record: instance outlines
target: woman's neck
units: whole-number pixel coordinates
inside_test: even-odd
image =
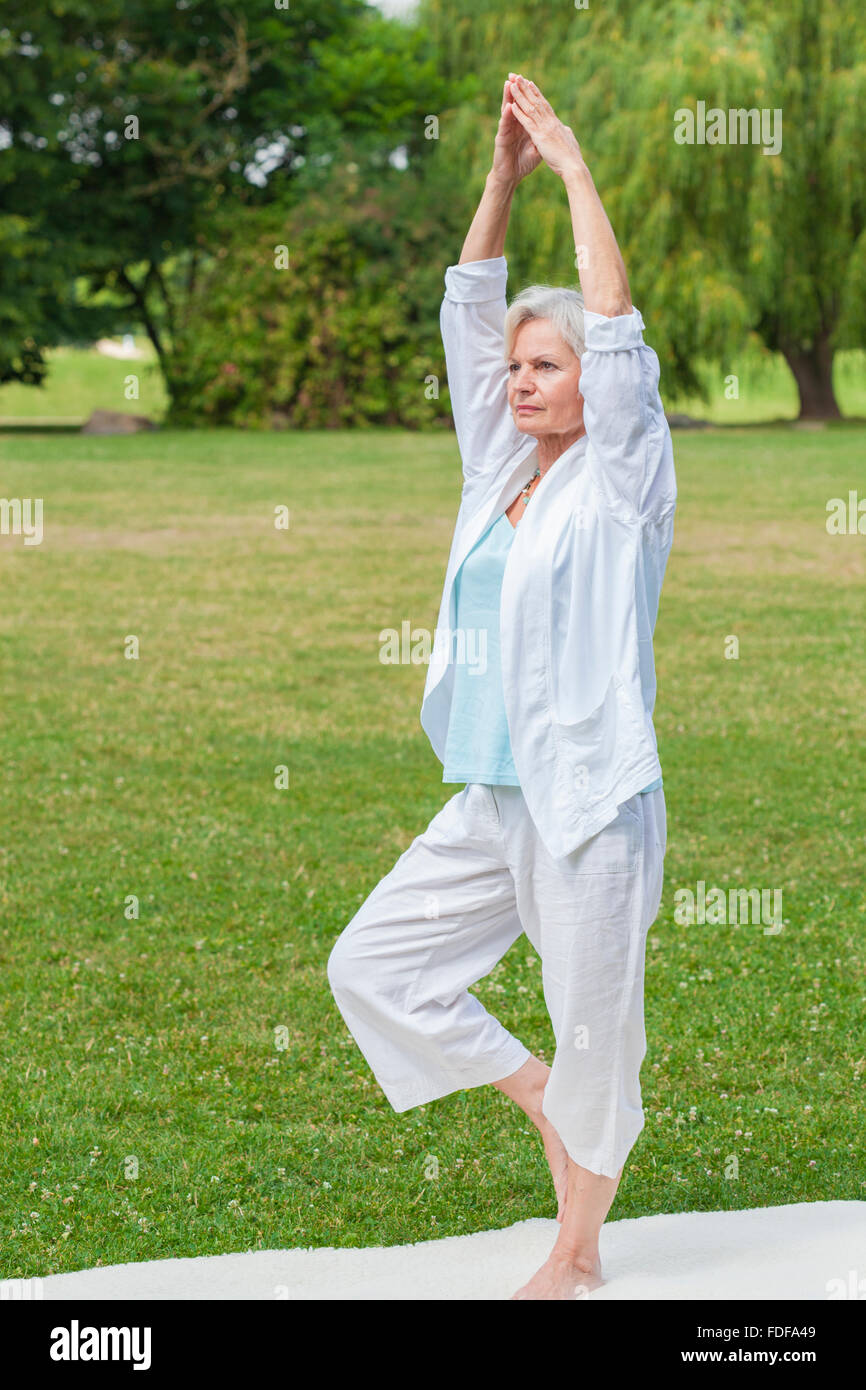
[[[540,436],[537,441],[538,453],[538,465],[542,474],[564,453],[586,433],[582,423],[577,429],[563,434],[553,434]]]

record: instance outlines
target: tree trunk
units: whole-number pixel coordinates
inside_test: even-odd
[[[167,356],[155,322],[150,312],[147,296],[150,285],[154,277],[155,268],[151,263],[141,286],[135,284],[128,275],[125,268],[121,266],[118,277],[120,282],[131,294],[137,307],[147,334],[155,350],[164,379],[168,379],[168,367]]]
[[[799,419],[830,419],[841,418],[834,392],[832,379],[833,350],[829,344],[829,334],[825,333],[815,340],[807,350],[790,344],[783,347],[782,352],[794,376],[798,388],[800,404]]]

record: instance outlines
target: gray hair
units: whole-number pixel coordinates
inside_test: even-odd
[[[523,323],[532,319],[543,319],[550,322],[568,346],[581,358],[585,350],[584,321],[584,301],[581,291],[542,284],[535,284],[525,288],[515,296],[506,312],[504,323],[505,353],[506,359],[512,355],[514,342],[518,329]]]

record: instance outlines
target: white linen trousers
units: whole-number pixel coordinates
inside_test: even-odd
[[[595,1173],[616,1177],[644,1124],[639,1075],[646,1048],[643,1002],[646,935],[661,904],[666,833],[664,789],[633,794],[604,828],[563,858],[554,859],[542,844],[519,787],[470,783],[453,795],[375,887],[337,939],[328,962],[328,978],[338,1008],[394,1111],[401,1112],[458,1090],[502,1080],[520,1068],[532,1053],[489,1012],[468,988],[488,974],[524,931],[540,958],[543,989],[556,1046],[542,1107],[575,1162]]]

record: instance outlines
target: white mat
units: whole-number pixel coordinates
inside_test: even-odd
[[[529,1219],[505,1229],[399,1246],[352,1249],[289,1249],[132,1263],[46,1277],[41,1281],[44,1299],[237,1300],[506,1300],[533,1275],[551,1249],[559,1229],[554,1219]],[[853,1298],[866,1296],[866,1201],[829,1201],[729,1212],[658,1215],[610,1222],[603,1228],[601,1251],[605,1285],[588,1298],[634,1300],[719,1299],[808,1299]]]

